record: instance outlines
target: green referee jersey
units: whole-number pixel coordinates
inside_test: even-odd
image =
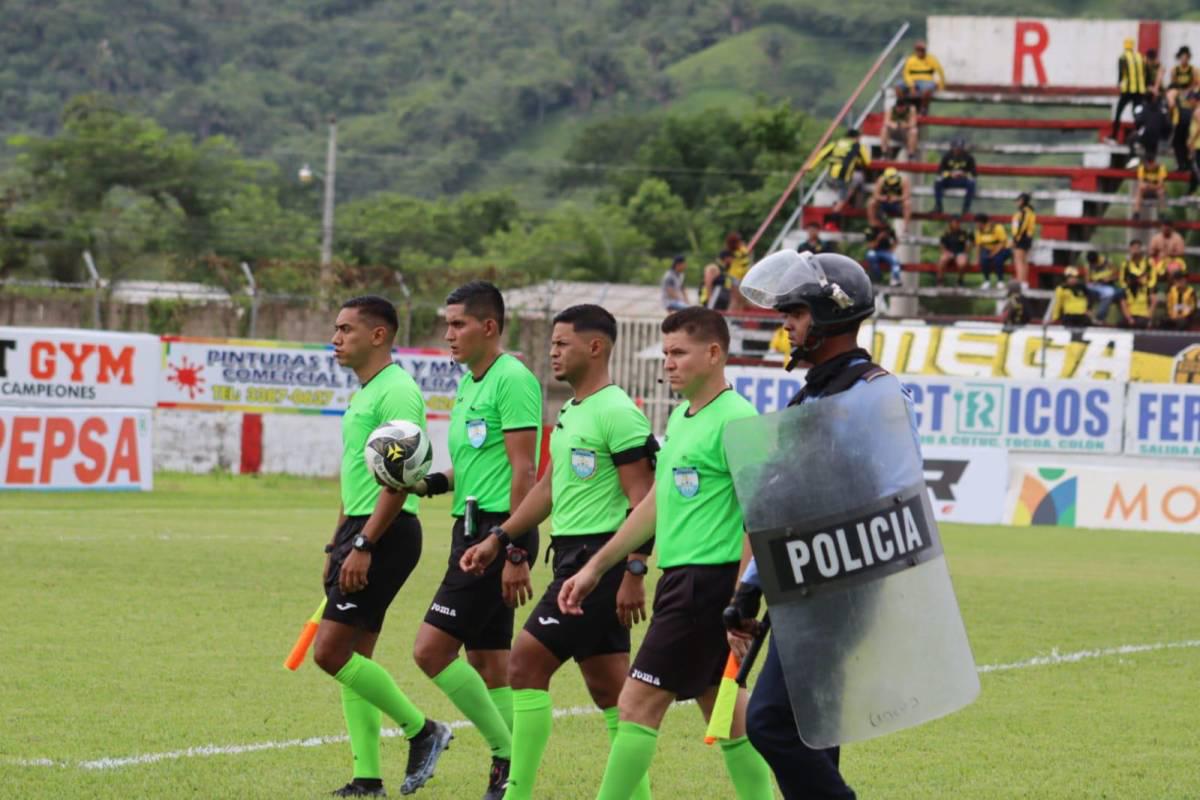
[[[478,380],[469,371],[460,381],[450,418],[448,444],[454,475],[454,498],[452,515],[463,516],[468,495],[477,498],[480,510],[493,513],[509,513],[512,472],[504,442],[504,433],[522,430],[538,430],[535,459],[539,451],[542,410],[542,392],[536,377],[515,356],[505,353],[499,356]]]
[[[662,448],[658,454],[656,472],[656,537],[659,567],[666,568],[685,565],[708,565],[738,562],[742,554],[743,516],[735,494],[722,442],[725,425],[729,421],[757,415],[755,407],[735,391],[725,390],[693,415],[688,402],[676,408],[669,419]]]
[[[374,376],[352,396],[347,410],[342,419],[343,454],[340,477],[343,512],[346,516],[368,515],[373,512],[381,487],[367,469],[364,453],[366,443],[371,433],[383,423],[393,420],[406,420],[417,424],[424,430],[426,426],[426,412],[424,400],[419,388],[411,376],[397,365],[391,363]],[[410,493],[404,503],[403,510],[414,514],[418,513],[418,496]]]
[[[615,532],[627,516],[629,504],[620,483],[618,467],[645,458],[650,427],[646,417],[620,387],[611,384],[579,402],[574,399],[563,405],[550,438],[552,513],[552,535],[565,536]]]

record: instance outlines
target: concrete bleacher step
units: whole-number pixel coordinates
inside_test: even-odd
[[[1042,226],[1097,227],[1152,228],[1160,225],[1161,221],[1150,219],[1132,219],[1097,217],[1045,215],[1039,214],[1038,221]],[[820,223],[833,212],[831,205],[812,205],[805,208],[804,224],[814,221]],[[957,215],[946,213],[939,214],[931,212],[913,212],[912,219],[916,220],[945,222]],[[1176,230],[1185,231],[1200,230],[1200,220],[1170,220]],[[854,218],[865,217],[865,209],[850,208],[843,212],[843,216]],[[1008,214],[995,214],[995,218],[1007,220]]]
[[[1090,180],[1101,179],[1136,180],[1136,169],[1026,165],[977,164],[978,175],[1042,178],[1061,178],[1073,180]],[[892,167],[902,172],[925,174],[938,174],[938,164],[924,162],[880,160],[871,162],[872,172]],[[1181,171],[1168,172],[1168,180],[1179,182],[1188,182],[1191,177],[1190,173]]]
[[[1050,251],[1066,251],[1078,253],[1085,253],[1094,251],[1106,253],[1123,253],[1127,248],[1115,243],[1096,245],[1089,242],[1035,238],[1033,257],[1039,250]],[[819,236],[823,242],[846,243],[866,243],[867,235],[862,232],[836,231],[823,231]],[[921,246],[940,247],[940,238],[936,236],[922,235],[905,235],[899,237],[898,244],[913,244]],[[798,231],[784,238],[783,247],[793,248],[802,243],[807,237],[806,231]],[[1200,246],[1190,246],[1185,248],[1185,254],[1189,256],[1200,256]],[[1047,261],[1047,265],[1053,262]]]
[[[1116,156],[1126,156],[1129,148],[1121,145],[1101,143],[1077,143],[1055,144],[1023,143],[972,143],[970,148],[973,153],[984,153],[1025,156],[1052,155],[1074,155],[1111,157]],[[950,150],[950,141],[921,142],[922,149],[938,152],[946,152]]]
[[[1111,108],[1115,98],[1109,96],[1072,94],[1066,91],[1060,94],[1045,94],[1022,92],[1004,92],[983,90],[979,91],[960,89],[948,89],[934,94],[933,101],[987,104],[1053,106],[1068,107],[1102,107]]]
[[[1028,192],[1034,201],[1062,202],[1075,201],[1100,203],[1118,205],[1132,205],[1132,196],[1127,193],[1110,193],[1064,190],[1033,190]],[[977,189],[975,196],[976,200],[981,199],[1014,201],[1022,192],[1017,189]],[[1190,208],[1200,204],[1200,198],[1191,196],[1167,199],[1166,203],[1169,207]],[[933,185],[911,187],[912,195],[931,198],[935,194]],[[944,189],[945,197],[960,197],[965,194],[965,189]]]

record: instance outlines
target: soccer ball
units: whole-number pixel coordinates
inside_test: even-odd
[[[364,454],[368,470],[380,484],[393,489],[409,489],[428,474],[431,466],[433,454],[428,437],[417,424],[403,420],[394,420],[382,424],[372,432],[367,441]]]

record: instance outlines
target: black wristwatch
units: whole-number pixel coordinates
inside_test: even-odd
[[[489,530],[489,534],[496,537],[502,548],[506,549],[513,544],[510,535],[499,525],[495,525]]]
[[[333,543],[327,543],[324,547],[324,554],[331,554],[335,548]]]
[[[634,559],[626,561],[626,570],[631,574],[635,576],[643,576],[647,574],[648,570],[645,560],[641,559]]]
[[[353,549],[362,552],[371,553],[373,549],[373,544],[364,534],[359,534],[354,539],[352,545]]]
[[[509,563],[516,565],[524,564],[528,559],[528,552],[522,548],[509,544],[506,549],[506,558]]]

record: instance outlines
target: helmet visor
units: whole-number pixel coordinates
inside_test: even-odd
[[[750,269],[742,281],[740,288],[742,294],[750,302],[760,307],[778,310],[783,304],[796,304],[802,296],[819,297],[822,291],[829,284],[826,275],[817,260],[809,253],[797,253],[793,251],[780,251],[765,258]]]

